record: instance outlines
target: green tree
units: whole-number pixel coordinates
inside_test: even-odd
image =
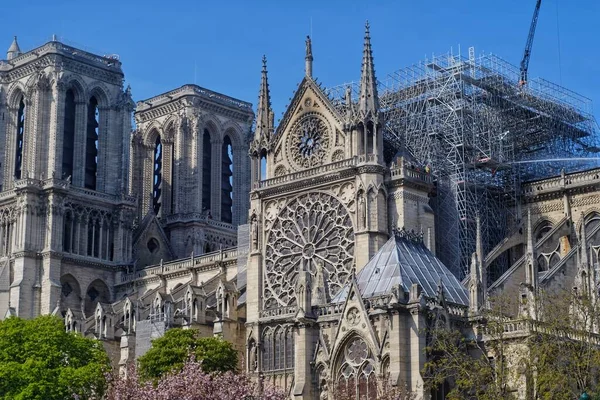
[[[238,355],[231,343],[216,337],[199,337],[199,331],[192,329],[173,328],[166,331],[165,335],[152,341],[152,345],[148,352],[138,359],[140,375],[143,379],[151,379],[156,380],[168,372],[180,370],[191,355],[197,360],[202,362],[202,369],[206,372],[223,372],[236,370],[238,361]]]
[[[600,335],[594,333],[600,326],[600,304],[596,298],[591,299],[570,291],[558,289],[549,291],[540,291],[536,298],[537,320],[518,314],[519,304],[514,299],[502,295],[490,298],[490,309],[484,310],[474,326],[481,336],[477,336],[464,327],[462,331],[433,328],[427,333],[431,339],[428,348],[429,359],[423,372],[428,388],[434,389],[447,382],[451,385],[447,398],[451,400],[466,399],[488,400],[497,399],[512,399],[517,388],[527,388],[526,397],[543,400],[566,399],[577,400],[583,391],[593,396],[600,396]]]
[[[0,398],[8,400],[34,399],[45,400],[63,399],[72,398],[74,394],[83,399],[101,396],[106,387],[105,374],[110,370],[110,362],[100,342],[85,338],[77,334],[66,332],[64,324],[60,318],[52,316],[43,316],[30,320],[12,317],[0,322]]]

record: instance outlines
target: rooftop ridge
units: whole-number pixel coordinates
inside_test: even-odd
[[[193,94],[225,105],[246,110],[253,112],[252,103],[237,99],[205,88],[195,84],[185,84],[180,87],[147,99],[144,99],[137,102],[138,106],[138,112],[142,113],[150,109],[140,109],[138,105],[146,103],[149,107],[154,107],[156,103],[164,104],[172,100],[177,97]]]

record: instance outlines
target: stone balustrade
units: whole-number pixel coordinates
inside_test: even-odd
[[[165,263],[155,266],[148,267],[133,273],[123,273],[118,280],[121,284],[132,282],[138,280],[148,279],[153,277],[180,272],[199,267],[212,265],[218,262],[227,261],[232,261],[237,260],[238,254],[237,247],[225,250],[219,251],[197,256]]]
[[[534,196],[571,189],[583,186],[594,185],[600,184],[600,169],[591,169],[593,170],[584,171],[557,177],[526,183],[522,185],[522,193],[526,196]]]

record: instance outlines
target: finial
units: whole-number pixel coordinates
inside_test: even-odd
[[[305,75],[308,77],[312,77],[312,64],[313,60],[312,49],[312,45],[310,36],[307,35],[306,40],[306,46],[305,67]]]
[[[267,60],[266,55],[263,55],[262,60],[263,67],[262,67],[263,69],[262,70],[263,72],[267,72]]]
[[[365,34],[368,38],[370,35],[370,25],[368,20],[366,20],[365,27]]]

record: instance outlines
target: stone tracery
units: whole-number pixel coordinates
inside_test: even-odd
[[[311,113],[298,120],[290,134],[288,149],[291,149],[291,159],[299,168],[308,168],[317,166],[322,164],[327,153],[330,144],[329,131],[328,127],[325,121],[315,113]]]
[[[300,269],[305,268],[315,277],[317,269],[316,263],[322,263],[325,277],[328,281],[331,296],[335,296],[347,281],[353,267],[354,253],[354,237],[352,221],[345,207],[334,197],[324,193],[310,193],[295,198],[284,207],[273,223],[266,241],[265,283],[264,304],[265,309],[296,305],[295,283]]]

